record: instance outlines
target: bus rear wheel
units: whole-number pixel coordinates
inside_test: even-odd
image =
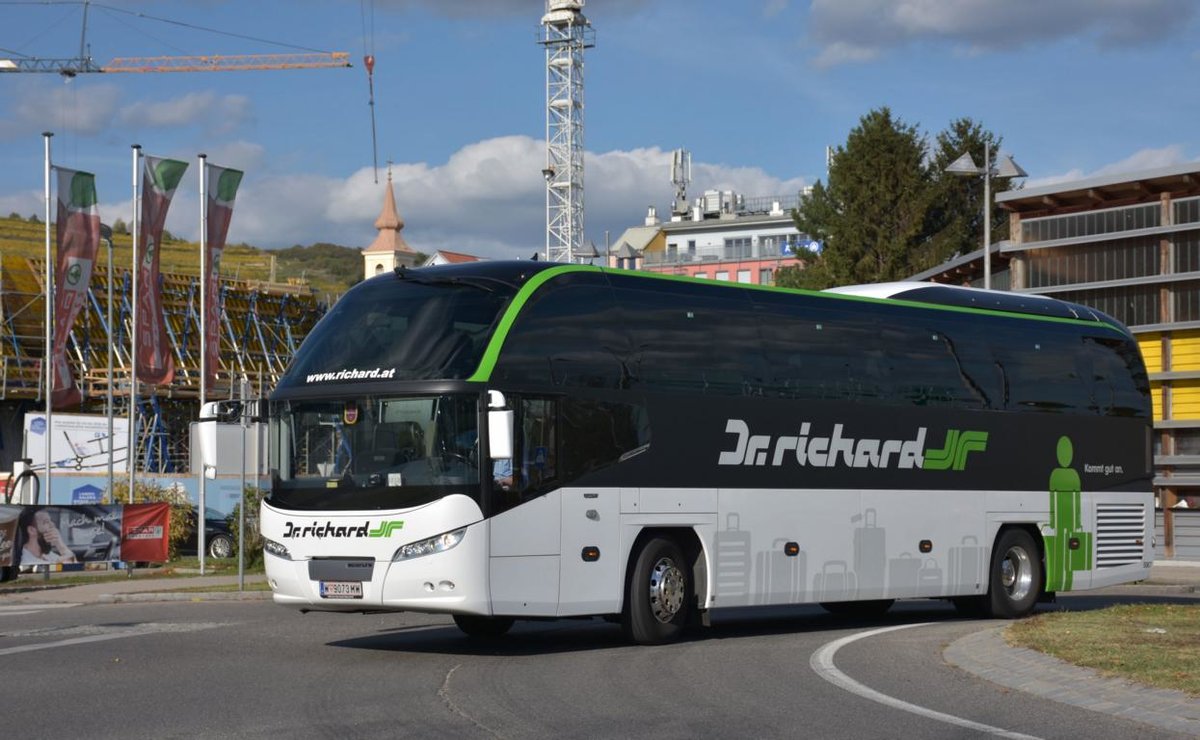
[[[660,644],[676,640],[681,634],[690,616],[693,588],[691,571],[678,544],[671,539],[657,537],[647,541],[638,554],[629,577],[622,618],[622,627],[628,639],[639,644]]]
[[[1020,529],[1008,529],[1001,533],[994,548],[989,577],[989,589],[986,599],[987,610],[992,617],[1011,619],[1027,616],[1033,610],[1043,585],[1040,553],[1035,540],[1027,531]]]
[[[507,633],[516,621],[509,617],[493,617],[474,615],[466,615],[456,614],[452,616],[459,629],[469,637],[480,639],[496,639]]]

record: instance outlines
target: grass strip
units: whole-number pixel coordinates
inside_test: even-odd
[[[1162,604],[1133,604],[1115,606],[1100,610],[1048,612],[1012,624],[1006,632],[1009,643],[1034,649],[1073,664],[1094,669],[1108,676],[1119,677],[1155,687],[1182,691],[1200,698],[1200,605]]]

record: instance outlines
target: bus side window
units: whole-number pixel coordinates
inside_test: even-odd
[[[552,399],[538,398],[521,398],[517,405],[517,439],[512,474],[512,489],[502,495],[501,509],[506,509],[541,495],[558,480],[557,431],[557,405]]]

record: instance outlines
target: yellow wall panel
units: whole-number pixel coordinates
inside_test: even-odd
[[[1200,332],[1193,331],[1175,332],[1171,339],[1171,370],[1195,370],[1200,369]]]
[[[1161,382],[1151,382],[1150,387],[1152,400],[1153,418],[1157,421],[1163,420],[1163,414],[1162,401],[1163,395]]]
[[[1140,334],[1136,337],[1138,345],[1147,367],[1147,371],[1153,373],[1162,371],[1161,333],[1149,333],[1147,334]]]
[[[1172,419],[1200,419],[1200,380],[1183,380],[1172,382],[1171,403]]]

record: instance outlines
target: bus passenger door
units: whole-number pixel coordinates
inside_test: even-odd
[[[619,515],[621,500],[621,489],[565,489],[562,494],[562,536],[559,616],[614,613],[620,609],[622,593]]]
[[[516,401],[515,449],[511,469],[511,482],[506,490],[498,491],[497,502],[503,510],[489,519],[490,537],[489,580],[494,615],[554,616],[557,612],[559,599],[559,565],[561,517],[561,494],[555,489],[558,484],[555,405],[552,400],[540,398],[521,398]]]

